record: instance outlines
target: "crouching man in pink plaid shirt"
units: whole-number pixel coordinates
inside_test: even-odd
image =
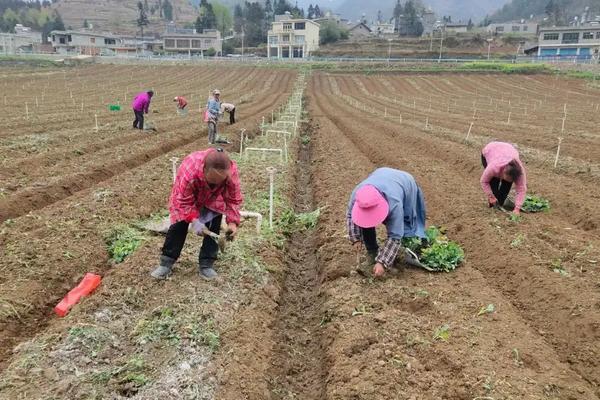
[[[204,237],[203,243],[199,253],[199,275],[207,280],[214,279],[217,275],[214,266],[218,251],[218,244],[211,238],[205,235],[206,229],[219,235],[223,214],[226,218],[228,238],[233,239],[240,221],[240,208],[243,201],[237,165],[222,149],[207,149],[209,150],[195,152],[186,157],[179,168],[169,201],[169,206],[171,225],[168,231],[163,247],[159,266],[150,274],[157,279],[164,279],[170,275],[174,264],[180,255],[185,241],[190,224],[196,234]]]

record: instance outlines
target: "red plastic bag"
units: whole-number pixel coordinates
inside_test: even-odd
[[[204,114],[204,122],[209,122],[210,120],[210,115],[207,109],[206,111],[205,109]]]
[[[68,293],[54,309],[54,311],[58,316],[63,317],[67,314],[72,307],[79,302],[81,298],[88,295],[96,289],[101,284],[101,276],[87,272],[80,283]]]

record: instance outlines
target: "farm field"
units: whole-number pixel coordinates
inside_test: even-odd
[[[600,208],[599,91],[580,81],[545,75],[447,74],[343,74],[249,67],[95,66],[61,69],[0,69],[0,86],[7,95],[0,117],[0,247],[0,398],[47,399],[129,398],[208,399],[600,399]],[[271,232],[264,221],[261,237],[253,235],[253,222],[243,224],[242,236],[220,260],[218,282],[201,282],[195,271],[197,240],[191,238],[175,275],[168,282],[153,282],[149,275],[163,240],[158,236],[144,236],[141,246],[121,263],[115,265],[107,251],[106,237],[115,229],[163,213],[171,184],[170,159],[207,146],[206,129],[198,114],[211,88],[219,87],[225,100],[238,104],[240,124],[220,126],[233,142],[228,151],[238,152],[240,129],[246,129],[251,143],[265,141],[260,124],[304,88],[304,108],[298,136],[289,144],[290,163],[238,157],[248,210],[268,210],[266,167],[274,164],[278,168],[275,229]],[[412,268],[380,281],[355,274],[356,259],[345,237],[345,207],[352,188],[380,165],[401,169],[413,174],[425,193],[429,225],[441,226],[465,249],[466,261],[452,274],[433,274]],[[525,215],[519,224],[488,208],[479,185],[481,146],[494,139],[516,143],[527,166],[529,192],[550,199],[550,212]],[[87,271],[103,274],[103,286],[62,320],[52,315],[52,307]],[[156,91],[148,118],[157,125],[158,133],[132,131],[129,104],[134,93],[152,88]],[[190,100],[190,116],[176,116],[171,99],[182,94]],[[297,227],[318,209],[318,222]],[[107,104],[123,104],[124,112],[110,112]],[[554,168],[558,137],[562,138],[558,164]],[[491,304],[494,312],[480,312]]]

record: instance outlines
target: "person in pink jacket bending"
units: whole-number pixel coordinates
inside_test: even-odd
[[[154,93],[153,91],[149,91],[140,93],[135,97],[132,103],[132,108],[135,115],[135,119],[133,123],[133,129],[144,129],[144,114],[148,114],[150,103]]]
[[[491,142],[483,148],[481,156],[482,164],[485,169],[481,177],[480,182],[483,190],[488,198],[488,203],[489,207],[503,207],[505,202],[514,182],[516,190],[515,203],[513,213],[518,215],[525,198],[527,189],[525,169],[519,157],[518,151],[513,145],[503,142]]]

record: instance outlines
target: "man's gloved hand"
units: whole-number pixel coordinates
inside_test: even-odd
[[[192,229],[194,232],[195,233],[200,236],[204,236],[204,231],[206,228],[205,224],[201,223],[198,219],[194,219],[191,223]]]

